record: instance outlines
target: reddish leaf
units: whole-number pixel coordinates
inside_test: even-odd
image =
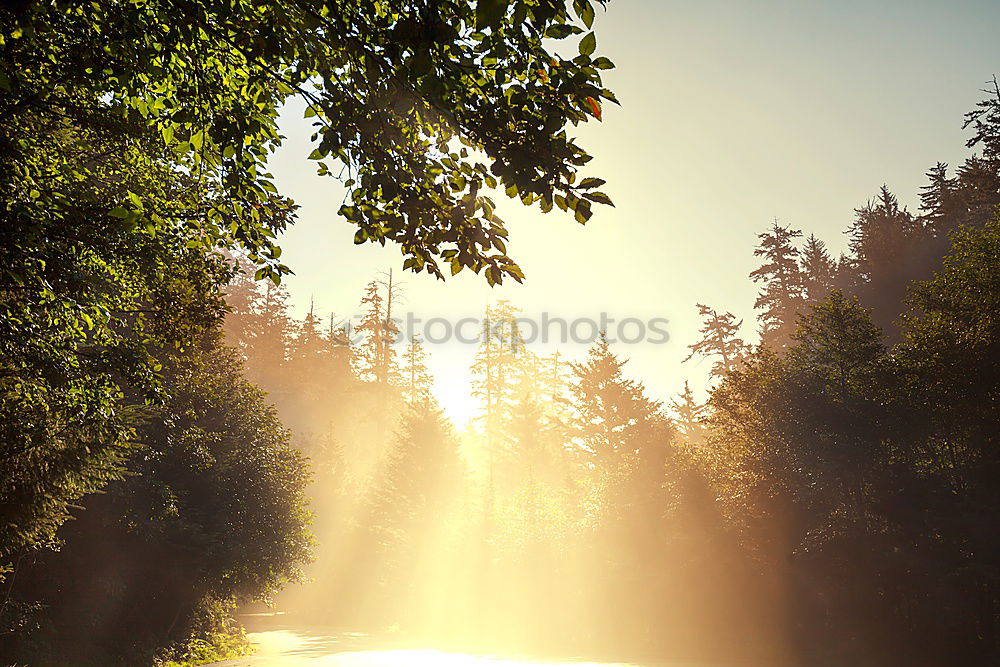
[[[590,108],[592,113],[598,120],[602,120],[602,113],[600,104],[595,98],[591,97],[587,97],[585,101],[586,101]]]

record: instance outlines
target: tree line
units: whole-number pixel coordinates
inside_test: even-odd
[[[761,235],[756,253],[764,262],[750,277],[762,285],[757,302],[760,344],[750,347],[738,339],[730,317],[705,308],[704,336],[691,352],[714,359],[715,387],[700,419],[724,513],[748,558],[763,578],[780,585],[797,653],[806,664],[990,664],[998,656],[998,554],[994,525],[997,497],[992,480],[997,436],[998,348],[997,303],[1000,274],[1000,91],[994,81],[982,102],[964,118],[974,153],[950,176],[944,163],[930,169],[917,213],[910,213],[884,185],[874,199],[859,208],[849,230],[849,253],[833,261],[813,236],[799,246],[800,231],[777,224]]]
[[[291,426],[311,435],[323,501],[340,508],[336,522],[319,522],[322,563],[316,585],[293,596],[294,604],[345,623],[416,630],[446,640],[517,645],[539,651],[582,650],[781,664],[990,664],[998,654],[995,459],[1000,246],[1000,95],[994,90],[965,118],[975,152],[951,177],[942,164],[932,169],[913,214],[884,186],[848,226],[849,250],[835,259],[818,238],[777,222],[759,235],[755,340],[744,340],[742,321],[730,312],[698,304],[704,326],[690,353],[711,360],[711,395],[703,402],[688,388],[666,403],[653,399],[603,338],[580,360],[537,355],[523,343],[512,303],[492,303],[469,375],[479,410],[468,428],[454,428],[436,405],[419,340],[392,346],[389,276],[371,283],[363,296],[362,339],[352,346],[334,320],[323,329],[313,313],[297,324],[269,288],[235,300],[255,304],[242,322],[274,320],[285,337],[260,336],[262,346],[285,339],[284,350],[269,364],[255,361],[251,345],[237,342],[261,377]],[[308,341],[320,341],[324,356],[296,367]],[[256,336],[253,325],[233,336]]]

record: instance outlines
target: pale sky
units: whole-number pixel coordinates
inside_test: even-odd
[[[703,389],[709,363],[681,362],[700,325],[694,305],[698,301],[743,317],[748,338],[755,330],[752,307],[756,288],[746,277],[755,267],[755,235],[775,219],[824,238],[835,252],[843,251],[854,209],[873,196],[884,182],[913,209],[926,171],[939,160],[955,165],[967,154],[961,116],[983,96],[979,91],[1000,67],[1000,2],[850,1],[665,2],[616,0],[597,18],[598,54],[610,57],[618,66],[604,78],[624,106],[605,105],[604,121],[577,129],[582,145],[595,156],[586,173],[604,178],[617,208],[599,207],[586,227],[557,210],[546,215],[501,197],[498,211],[512,229],[508,251],[526,273],[526,282],[490,289],[482,277],[466,272],[443,283],[423,274],[404,274],[406,309],[425,321],[436,316],[453,320],[480,314],[487,301],[505,298],[520,306],[527,317],[549,312],[553,318],[668,318],[669,343],[616,345],[630,375],[643,381],[653,397],[668,401],[689,378],[694,388]],[[315,298],[317,313],[355,316],[364,285],[380,272],[401,266],[403,258],[395,246],[353,246],[354,228],[335,215],[344,195],[337,181],[317,176],[306,146],[311,128],[296,105],[281,117],[286,143],[271,163],[280,191],[300,203],[299,222],[282,238],[283,259],[296,273],[287,280],[295,315],[301,317]],[[460,424],[474,411],[466,371],[476,348],[470,344],[428,344],[436,392],[451,416]],[[572,344],[557,346],[573,358],[586,347]]]

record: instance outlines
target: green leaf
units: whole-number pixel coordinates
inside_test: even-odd
[[[576,34],[582,32],[578,27],[567,24],[555,24],[548,28],[545,33],[545,37],[553,39],[563,39],[573,34]]]
[[[606,184],[605,180],[599,178],[589,177],[583,179],[577,187],[580,189],[590,189],[602,186]]]
[[[433,63],[430,51],[427,45],[421,44],[417,49],[410,62],[413,73],[419,77],[427,74],[431,72],[433,67]]]
[[[596,49],[596,35],[592,32],[588,32],[581,40],[579,46],[580,54],[590,56]]]
[[[481,30],[485,28],[498,28],[507,10],[507,0],[478,0],[476,7],[476,28]]]
[[[612,200],[605,194],[601,192],[593,192],[589,193],[585,193],[583,196],[587,199],[594,202],[607,205],[614,207]]]

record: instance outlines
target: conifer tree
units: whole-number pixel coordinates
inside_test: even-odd
[[[264,281],[263,293],[259,308],[261,324],[252,344],[254,357],[267,365],[279,366],[287,359],[289,342],[292,330],[291,320],[288,314],[288,300],[290,296],[287,288],[283,285],[276,285],[270,281]]]
[[[602,334],[599,339],[591,348],[584,362],[571,364],[575,382],[573,386],[574,406],[578,415],[576,434],[579,444],[601,465],[613,470],[628,462],[627,460],[640,449],[643,439],[649,435],[649,429],[662,420],[659,403],[646,397],[643,384],[623,377],[622,370],[625,363],[610,351],[606,335]]]
[[[585,361],[573,365],[575,408],[578,415],[575,441],[589,458],[584,468],[594,479],[587,485],[596,513],[597,544],[614,545],[606,554],[613,573],[613,593],[608,603],[648,599],[648,592],[658,568],[644,556],[648,551],[661,552],[660,540],[662,519],[665,508],[665,474],[671,451],[672,431],[659,403],[648,398],[642,384],[624,376],[623,367],[625,363],[610,351],[606,336],[602,335],[591,348]]]
[[[428,519],[445,499],[444,488],[455,482],[462,471],[462,467],[452,426],[438,406],[426,401],[411,404],[403,415],[389,455],[384,476],[385,484],[382,490],[386,494],[375,501],[384,507],[383,521],[400,522],[410,518]],[[400,512],[395,516],[388,516],[395,512]]]
[[[335,314],[331,312],[329,316],[326,330],[323,335],[324,345],[330,360],[331,369],[341,376],[351,375],[355,366],[354,353],[351,343],[347,325],[342,322],[338,324],[335,320]]]
[[[748,351],[748,347],[738,335],[743,320],[737,321],[732,313],[728,312],[722,314],[706,305],[696,304],[704,323],[701,330],[702,339],[688,347],[692,351],[684,360],[685,362],[696,356],[714,360],[710,373],[713,378],[720,379],[737,369]]]
[[[959,224],[981,227],[991,220],[997,207],[1000,203],[1000,169],[994,164],[976,155],[966,159],[961,167],[957,169],[958,195],[959,201],[958,206],[961,216]]]
[[[393,271],[391,268],[387,273],[383,273],[381,278],[377,281],[379,287],[385,292],[385,316],[382,329],[383,347],[382,364],[383,383],[391,383],[399,380],[395,359],[395,351],[393,346],[400,332],[393,316],[393,306],[398,304],[402,297],[400,283],[394,282]]]
[[[376,281],[372,280],[368,283],[361,301],[362,307],[366,309],[355,331],[364,337],[358,347],[357,359],[359,376],[367,381],[374,382],[379,381],[384,351],[382,343],[384,320],[384,311],[383,300]]]
[[[762,311],[758,317],[761,327],[762,344],[778,348],[787,345],[794,328],[794,321],[804,302],[804,290],[802,270],[799,265],[800,254],[793,241],[802,236],[801,231],[781,226],[776,221],[768,231],[757,235],[761,242],[753,254],[764,259],[764,263],[749,275],[754,282],[763,284],[753,307]]]
[[[309,406],[294,412],[299,414],[315,412],[318,407],[317,402],[329,394],[330,386],[334,380],[327,376],[324,361],[325,343],[322,337],[321,324],[315,313],[315,304],[311,300],[309,311],[301,321],[290,321],[289,329],[295,333],[290,337],[282,376],[284,380],[283,385],[296,397],[289,402],[297,406],[304,398]],[[294,426],[300,426],[294,420],[290,420]],[[286,413],[285,418],[289,419],[290,415]]]
[[[825,243],[814,235],[810,233],[802,250],[800,263],[803,277],[806,299],[811,302],[822,301],[836,287],[837,271],[837,266],[827,250]]]
[[[553,427],[561,432],[565,432],[572,419],[572,409],[570,391],[570,367],[559,352],[555,351],[551,355],[541,358],[538,363],[536,392]]]
[[[982,160],[993,169],[994,173],[1000,173],[1000,83],[995,75],[988,88],[983,91],[988,94],[986,98],[977,103],[976,107],[965,115],[964,129],[972,128],[974,132],[973,136],[967,141],[967,148],[980,148]]]
[[[945,235],[961,223],[963,216],[958,188],[958,178],[948,177],[948,164],[939,161],[926,175],[929,183],[921,188],[920,199],[921,221],[923,225],[932,235],[940,237]]]
[[[706,426],[703,420],[706,410],[706,406],[696,400],[687,380],[685,380],[683,390],[676,398],[671,401],[670,406],[674,415],[674,422],[681,437],[689,446],[697,446],[703,444],[706,434]]]
[[[518,398],[512,403],[505,436],[508,443],[508,450],[516,468],[515,472],[518,478],[524,479],[531,485],[546,477],[553,464],[553,435],[550,422],[542,405],[538,398],[530,392],[519,392]]]
[[[431,388],[433,379],[426,365],[426,353],[420,340],[417,336],[412,336],[403,355],[404,368],[402,372],[406,399],[411,404],[418,402],[425,402],[431,400]]]
[[[453,496],[464,475],[464,467],[458,451],[458,443],[450,423],[437,405],[430,401],[419,401],[408,405],[391,440],[379,475],[366,502],[368,515],[363,527],[372,541],[367,547],[365,567],[375,569],[367,575],[378,582],[377,588],[383,599],[376,599],[368,592],[366,601],[397,622],[412,613],[417,613],[421,554],[438,546],[429,543],[449,509],[454,507]]]
[[[256,282],[248,275],[246,262],[239,262],[240,267],[233,281],[226,289],[226,298],[228,310],[224,323],[226,342],[240,351],[247,363],[247,377],[270,393],[280,393],[282,389],[282,371],[288,360],[295,326],[288,313],[289,292],[284,285],[276,285],[271,281]]]
[[[316,312],[315,302],[311,302],[310,309],[301,322],[292,322],[292,327],[296,332],[289,345],[285,385],[293,387],[297,399],[308,399],[307,405],[300,405],[300,400],[291,401],[296,407],[294,413],[307,420],[310,430],[315,426],[314,418],[327,411],[328,400],[341,395],[354,385],[355,378],[351,367],[350,350],[344,331],[332,328],[332,315],[329,327],[325,327]],[[289,419],[292,414],[286,413],[284,418]]]
[[[322,353],[324,346],[321,321],[315,314],[315,303],[311,299],[309,311],[303,320],[297,323],[297,330],[289,357],[296,359],[312,359],[317,357]]]
[[[907,249],[908,245],[913,241],[919,228],[917,222],[905,207],[901,208],[897,198],[884,184],[875,199],[871,200],[863,207],[856,209],[856,219],[848,231],[850,238],[850,247],[858,274],[862,281],[871,281],[885,267],[891,267]]]
[[[483,335],[473,365],[470,370],[472,377],[472,394],[483,402],[481,418],[490,449],[502,442],[502,429],[508,416],[521,373],[521,365],[525,354],[524,341],[516,320],[518,310],[507,301],[503,300],[487,307],[484,320]]]
[[[372,280],[367,285],[361,303],[366,309],[356,331],[365,337],[359,347],[358,359],[359,375],[367,381],[385,385],[396,377],[395,359],[392,344],[399,332],[391,317],[391,302],[393,287],[386,289],[382,281]]]

